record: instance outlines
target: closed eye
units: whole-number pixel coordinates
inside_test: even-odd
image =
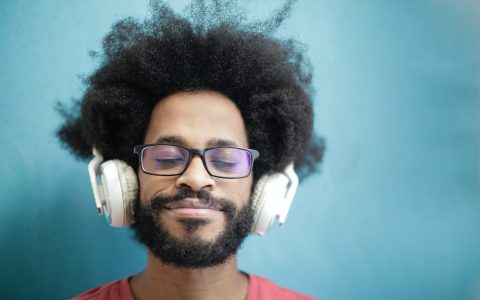
[[[220,170],[224,170],[233,169],[239,164],[237,163],[239,162],[233,161],[214,160],[210,161],[216,169]]]
[[[184,159],[178,158],[177,159],[173,158],[171,159],[155,159],[155,165],[162,168],[171,168],[179,166],[183,164],[184,163]]]

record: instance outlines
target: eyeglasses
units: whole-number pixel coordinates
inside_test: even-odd
[[[240,178],[247,177],[250,173],[252,169],[254,160],[260,156],[257,150],[234,147],[217,147],[196,149],[167,144],[148,144],[146,145],[138,145],[134,147],[134,153],[139,156],[142,171],[148,174],[164,176],[173,176],[183,174],[188,167],[194,155],[198,154],[201,158],[204,166],[209,175],[221,178]]]

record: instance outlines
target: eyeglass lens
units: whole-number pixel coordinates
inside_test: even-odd
[[[248,175],[250,171],[252,158],[250,152],[244,149],[232,148],[224,147],[226,148],[215,148],[204,151],[204,159],[207,169],[211,175],[221,177],[231,178],[240,177],[244,177]],[[152,145],[144,148],[142,154],[142,165],[145,172],[160,175],[176,175],[180,174],[186,169],[190,153],[187,149],[171,145]]]

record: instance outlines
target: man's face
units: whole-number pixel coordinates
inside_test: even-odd
[[[252,180],[252,173],[248,177],[237,179],[225,179],[213,177],[208,174],[200,157],[195,155],[184,173],[176,176],[158,176],[146,174],[139,168],[138,175],[140,186],[140,199],[135,208],[135,218],[136,222],[133,226],[138,239],[146,245],[156,257],[165,262],[184,267],[201,267],[210,266],[223,262],[235,252],[251,227],[253,215],[249,203]],[[153,109],[143,144],[167,143],[190,148],[203,148],[229,145],[248,149],[247,133],[240,112],[232,101],[219,93],[203,91],[177,93],[162,99]]]

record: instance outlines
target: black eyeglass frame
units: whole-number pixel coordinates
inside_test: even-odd
[[[188,168],[194,155],[198,154],[201,159],[205,169],[210,176],[218,178],[231,179],[238,179],[248,177],[251,173],[253,168],[253,164],[255,160],[260,156],[258,150],[239,147],[229,146],[214,147],[202,148],[189,148],[173,144],[159,143],[161,144],[150,144],[138,145],[134,146],[133,153],[139,157],[139,161],[142,171],[147,174],[158,176],[178,176],[183,174]],[[220,176],[212,174],[207,166],[205,159],[204,153],[210,150],[218,149],[220,148],[225,148],[238,149],[246,151],[250,154],[251,158],[250,161],[249,172],[245,176],[235,177],[228,177]],[[153,146],[171,146],[176,147],[187,150],[189,154],[187,163],[182,171],[178,173],[165,175],[148,172],[145,170],[143,162],[143,152],[145,148]]]

